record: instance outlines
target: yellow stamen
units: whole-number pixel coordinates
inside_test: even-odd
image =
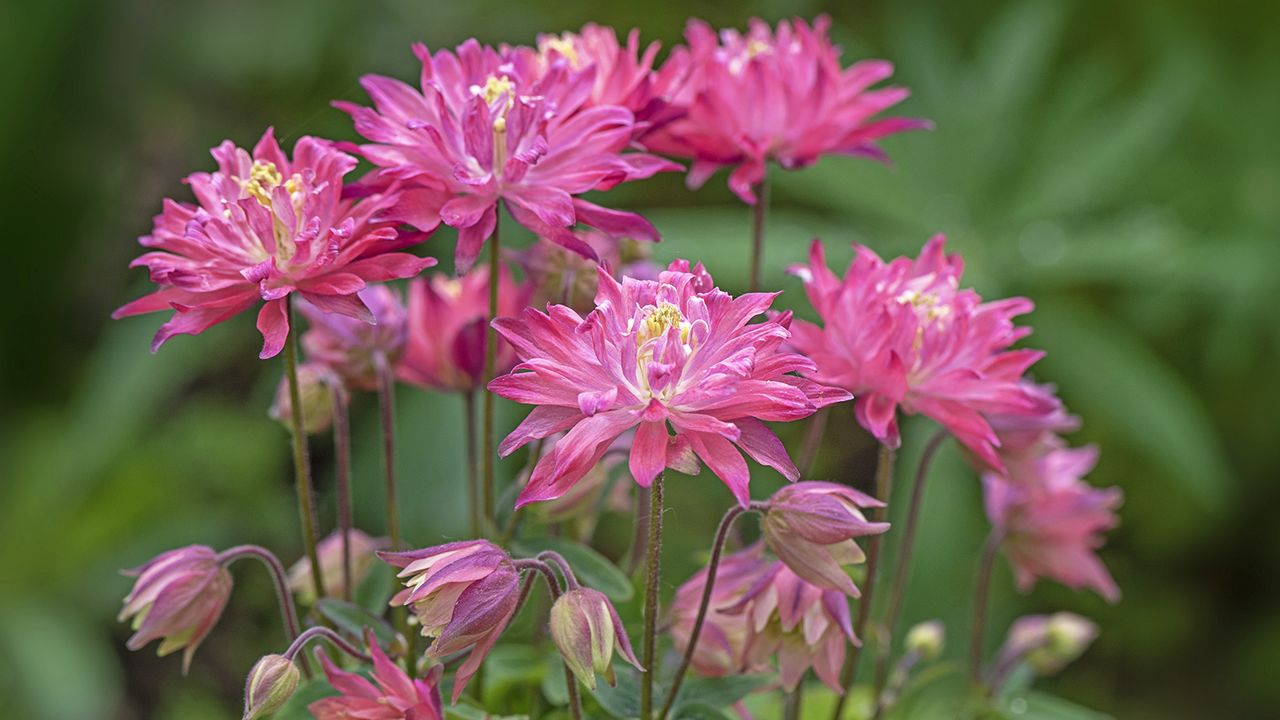
[[[680,331],[680,338],[682,343],[688,343],[691,326],[684,317],[679,307],[671,303],[664,301],[654,308],[650,309],[643,319],[636,336],[638,345],[642,345],[649,340],[665,335],[671,327],[678,327]]]
[[[266,207],[271,207],[271,191],[281,184],[283,178],[277,167],[269,161],[255,161],[251,169],[249,179],[241,181],[241,187],[261,204]]]
[[[578,69],[580,60],[574,41],[574,36],[568,32],[559,37],[553,37],[543,42],[542,47],[543,54],[545,58],[549,51],[553,51],[565,58],[573,69]]]

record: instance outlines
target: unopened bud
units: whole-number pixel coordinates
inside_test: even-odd
[[[624,659],[636,667],[640,667],[618,615],[607,597],[599,591],[580,587],[565,592],[555,603],[550,612],[550,632],[566,664],[576,677],[594,691],[596,684],[595,674],[602,674],[612,686],[615,681],[611,663],[615,645]]]
[[[945,627],[942,622],[935,620],[917,624],[908,631],[905,640],[906,651],[917,654],[921,660],[929,661],[938,658],[944,649],[945,637]]]
[[[1061,612],[1050,616],[1046,624],[1044,640],[1041,646],[1028,653],[1027,662],[1037,673],[1043,675],[1057,672],[1081,656],[1097,636],[1098,632],[1097,625],[1088,619],[1072,613]]]
[[[253,720],[275,713],[286,703],[296,690],[300,681],[300,670],[294,662],[283,655],[273,654],[262,657],[252,668],[246,682],[244,720]]]

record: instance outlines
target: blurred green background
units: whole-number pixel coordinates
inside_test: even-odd
[[[0,193],[7,260],[0,356],[0,682],[6,716],[51,720],[230,717],[238,712],[243,675],[256,657],[281,646],[268,584],[256,568],[240,567],[231,607],[183,680],[177,660],[123,650],[127,630],[112,619],[130,583],[116,572],[181,543],[266,543],[290,561],[299,554],[285,432],[265,417],[280,366],[256,361],[257,338],[249,315],[149,355],[146,343],[161,317],[110,322],[109,311],[144,291],[143,273],[126,268],[164,195],[184,196],[179,177],[212,166],[206,150],[224,138],[251,145],[268,123],[288,142],[305,133],[353,139],[347,116],[327,106],[332,98],[364,100],[355,79],[367,71],[416,78],[411,41],[453,46],[467,37],[519,43],[593,19],[673,44],[689,14],[740,27],[747,17],[830,14],[847,58],[882,56],[897,63],[896,81],[915,90],[904,111],[936,120],[937,131],[890,139],[893,168],[841,158],[776,178],[767,252],[767,284],[786,289],[782,305],[804,305],[797,282],[782,273],[818,234],[841,264],[855,238],[886,254],[913,253],[932,232],[945,231],[968,262],[968,281],[989,297],[1023,293],[1037,301],[1031,344],[1050,351],[1035,374],[1054,383],[1085,425],[1072,441],[1100,443],[1103,460],[1091,480],[1124,488],[1123,524],[1102,553],[1125,593],[1118,606],[1047,584],[1017,596],[1003,566],[997,578],[997,628],[1019,612],[1071,609],[1099,620],[1104,634],[1084,659],[1044,687],[1120,718],[1259,718],[1280,716],[1280,522],[1280,447],[1275,408],[1280,396],[1280,323],[1275,312],[1280,262],[1280,3],[1244,2],[744,2],[650,0],[632,7],[581,0],[430,2],[67,0],[0,5]],[[976,480],[948,445],[930,487],[908,619],[964,619],[983,525]],[[656,256],[702,258],[726,288],[744,282],[747,217],[719,176],[694,194],[674,175],[618,189],[606,202],[645,211],[667,237]],[[463,516],[456,400],[403,389],[400,399],[405,517],[415,544],[458,536]],[[668,546],[668,591],[691,573],[729,496],[717,482],[704,478],[672,486],[670,523],[683,529]],[[359,524],[379,532],[376,423],[370,398],[355,407]],[[845,408],[834,415],[821,474],[862,482],[874,453]],[[912,471],[927,425],[911,423],[899,475]],[[323,438],[315,446],[318,482],[329,499],[330,449]],[[425,250],[447,258],[453,241],[442,231]]]

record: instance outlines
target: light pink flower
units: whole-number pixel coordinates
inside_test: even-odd
[[[309,322],[309,329],[302,335],[302,343],[309,360],[329,367],[340,377],[348,388],[364,390],[377,389],[382,366],[394,367],[405,347],[407,336],[407,312],[397,293],[385,285],[374,285],[359,291],[358,296],[374,318],[373,323],[325,311],[309,303],[299,303],[299,309]]]
[[[1052,449],[1025,468],[1033,474],[1029,477],[1007,478],[990,471],[983,476],[986,511],[996,529],[1003,537],[1003,548],[1013,567],[1019,589],[1029,590],[1038,578],[1048,578],[1075,589],[1089,587],[1111,602],[1119,600],[1119,588],[1095,553],[1103,543],[1102,533],[1119,525],[1115,510],[1123,500],[1119,488],[1098,489],[1091,487],[1082,479],[1096,464],[1097,450],[1093,446],[1076,449]]]
[[[532,508],[535,517],[546,523],[559,523],[577,521],[592,528],[603,513],[610,511],[623,514],[631,512],[635,501],[625,478],[620,476],[611,484],[610,477],[616,470],[617,466],[625,461],[630,451],[633,433],[625,433],[617,438],[598,464],[591,469],[563,495],[555,499],[539,503]],[[542,447],[542,456],[549,454],[560,435],[546,439]],[[516,480],[525,485],[532,473],[522,471]],[[608,490],[608,496],[601,497]]]
[[[803,279],[808,297],[823,322],[822,327],[798,320],[793,324],[793,345],[812,359],[818,369],[808,375],[816,381],[845,388],[857,396],[855,410],[858,421],[879,440],[894,449],[900,444],[897,411],[923,414],[939,422],[987,466],[996,469],[1004,467],[996,451],[1001,442],[984,414],[1037,414],[1045,412],[1048,402],[1020,381],[1025,371],[1044,354],[1034,350],[1008,348],[1031,330],[1014,326],[1013,317],[1031,311],[1032,303],[1023,297],[984,303],[973,290],[959,288],[964,261],[944,253],[945,240],[940,234],[929,241],[915,260],[901,257],[886,263],[867,247],[855,246],[856,254],[843,280],[827,269],[822,244],[813,242],[809,266],[796,266],[791,271]]]
[[[705,268],[677,260],[655,282],[624,278],[621,283],[601,269],[595,309],[584,318],[568,307],[552,304],[545,313],[529,308],[518,318],[499,318],[494,327],[514,345],[521,362],[511,374],[494,379],[488,387],[500,396],[536,407],[498,448],[504,457],[531,440],[568,431],[538,463],[516,506],[562,496],[598,462],[618,436],[635,427],[629,467],[637,483],[647,487],[666,467],[691,468],[699,458],[727,485],[742,505],[749,503],[749,471],[739,449],[794,481],[799,475],[781,442],[761,421],[789,421],[806,417],[822,406],[847,399],[849,395],[788,373],[815,370],[807,358],[778,349],[789,336],[789,316],[747,324],[768,309],[776,294],[755,292],[735,298],[717,289]]]
[[[767,661],[753,665],[747,664],[746,651],[750,636],[749,617],[741,612],[729,612],[758,581],[772,571],[776,564],[762,558],[758,544],[751,548],[725,556],[718,566],[707,615],[692,658],[691,667],[697,674],[714,677],[768,669]],[[705,567],[677,589],[671,609],[671,632],[676,648],[683,654],[687,649],[708,575]]]
[[[215,551],[206,546],[192,545],[163,553],[142,566],[124,573],[137,579],[118,616],[119,622],[132,618],[133,634],[126,643],[129,650],[138,650],[153,640],[161,639],[157,655],[164,656],[183,649],[183,673],[187,672],[194,652],[215,625],[228,602],[233,584],[231,574],[219,561]]]
[[[290,330],[285,298],[295,291],[322,310],[371,322],[373,316],[355,294],[371,282],[411,277],[436,261],[393,251],[420,240],[422,235],[402,234],[381,214],[398,199],[395,191],[354,202],[343,198],[343,178],[356,167],[357,159],[332,147],[327,141],[303,136],[295,146],[292,161],[283,153],[269,128],[250,153],[226,141],[211,152],[219,165],[215,173],[194,173],[186,178],[197,199],[197,205],[166,200],[152,232],[138,241],[150,250],[131,264],[148,268],[151,281],[162,288],[114,311],[113,318],[174,309],[174,316],[160,328],[152,344],[153,352],[175,334],[198,334],[262,301],[256,324],[264,339],[262,359],[278,355]]]
[[[336,529],[317,544],[317,548],[327,597],[345,597],[342,532]],[[372,538],[361,530],[353,528],[347,533],[353,593],[373,567],[376,551],[385,545],[385,541]],[[310,559],[305,555],[288,570],[288,582],[291,589],[307,604],[313,603],[315,598]]]
[[[397,369],[401,380],[422,387],[449,392],[471,392],[483,388],[483,378],[489,291],[488,268],[479,267],[459,278],[438,274],[413,280],[409,289],[408,332],[407,346]],[[531,289],[527,283],[516,283],[503,266],[499,274],[498,315],[514,315],[526,306]],[[515,363],[515,352],[506,341],[499,339],[496,354],[495,372],[504,373]]]
[[[748,666],[767,664],[776,656],[782,683],[789,690],[794,690],[810,666],[822,682],[836,692],[843,691],[839,680],[849,642],[860,644],[854,634],[846,596],[840,591],[824,589],[809,583],[792,572],[785,564],[777,562],[727,612],[741,612],[748,620],[749,637],[745,652],[745,661]]]
[[[1066,447],[1066,443],[1059,434],[1073,432],[1080,428],[1080,418],[1070,414],[1055,393],[1054,386],[1036,384],[1024,379],[1022,384],[1028,395],[1037,399],[1040,408],[1037,412],[990,413],[985,416],[999,440],[998,454],[1005,467],[1004,476],[1012,480],[1035,476],[1036,471],[1033,465],[1049,451]],[[978,461],[979,471],[986,469]]]
[[[882,137],[907,130],[931,127],[927,121],[895,117],[874,119],[876,115],[906,99],[910,91],[900,87],[868,88],[892,75],[892,64],[879,60],[866,60],[842,69],[839,51],[828,38],[830,18],[821,16],[811,25],[800,19],[779,22],[776,31],[760,19],[753,19],[746,34],[728,28],[718,33],[703,21],[691,19],[684,33],[689,47],[677,47],[658,73],[656,83],[671,103],[687,112],[644,139],[645,146],[656,152],[693,160],[687,183],[696,189],[721,167],[735,167],[729,178],[729,188],[749,205],[756,202],[755,188],[764,178],[769,160],[789,170],[813,165],[823,154],[855,155],[888,161],[875,142]]]
[[[859,592],[843,566],[865,562],[865,556],[853,538],[886,532],[889,528],[889,523],[868,521],[862,512],[864,508],[883,507],[884,503],[849,487],[829,482],[807,481],[784,486],[771,497],[761,524],[767,546],[793,571],[807,581],[825,589],[840,591],[852,597],[859,597]]]
[[[394,567],[401,568],[399,575],[407,587],[391,599],[392,606],[408,606],[420,621],[423,635],[435,638],[427,652],[430,657],[439,659],[470,648],[470,656],[457,670],[453,693],[455,703],[517,610],[519,590],[519,572],[506,552],[489,541],[475,540],[458,542],[407,552],[379,552],[378,556]]]
[[[542,74],[526,55],[488,48],[471,39],[452,52],[442,50],[432,54],[423,45],[413,47],[423,66],[419,90],[392,78],[370,75],[360,81],[374,103],[374,109],[340,101],[335,105],[352,115],[358,132],[372,143],[361,146],[361,153],[384,171],[384,176],[408,183],[440,198],[439,219],[460,231],[455,261],[459,272],[468,271],[497,224],[497,205],[501,199],[518,222],[538,234],[590,257],[592,251],[569,230],[579,222],[616,235],[658,240],[657,230],[639,215],[606,209],[576,196],[679,167],[647,153],[627,152],[634,128],[634,114],[624,106],[587,104],[594,89],[595,66],[579,71],[559,62]],[[416,206],[426,207],[424,224],[432,224],[431,201],[408,195]],[[413,213],[401,211],[396,216],[409,220]]]
[[[443,666],[435,665],[422,680],[412,678],[385,654],[376,642],[368,641],[368,648],[373,660],[372,683],[360,674],[339,669],[325,653],[317,651],[317,655],[324,668],[327,680],[342,695],[321,699],[308,705],[308,709],[317,720],[445,720],[439,686]]]

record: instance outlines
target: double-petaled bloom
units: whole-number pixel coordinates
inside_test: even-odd
[[[691,661],[691,668],[700,675],[714,677],[766,670],[768,664],[747,665],[746,651],[751,634],[749,616],[733,610],[746,593],[771,571],[775,564],[763,558],[758,545],[742,551],[726,555],[719,564],[714,579],[708,610]],[[687,650],[709,574],[705,567],[677,589],[671,609],[671,632],[676,648],[682,653]]]
[[[435,665],[424,678],[412,678],[385,654],[371,638],[367,644],[373,663],[372,682],[363,675],[339,669],[325,653],[316,651],[329,683],[341,695],[321,699],[308,705],[308,709],[317,720],[443,720],[445,716],[439,688],[443,666]]]
[[[552,304],[545,313],[528,307],[519,318],[499,318],[494,326],[514,346],[521,362],[511,373],[493,380],[488,387],[502,397],[538,407],[499,446],[504,456],[532,440],[565,433],[537,464],[516,505],[561,497],[598,463],[618,435],[635,428],[628,465],[635,481],[646,488],[667,467],[691,471],[700,459],[725,483],[744,507],[749,501],[749,470],[739,450],[795,481],[799,474],[780,441],[761,421],[791,421],[811,415],[817,408],[849,398],[847,392],[822,386],[790,373],[816,370],[808,358],[779,349],[789,337],[789,314],[751,324],[750,320],[766,312],[776,293],[754,293],[733,297],[719,290],[703,267],[676,260],[655,282],[625,278],[620,282],[601,269],[595,308],[584,318],[568,307]]]
[[[391,605],[409,607],[420,622],[423,636],[435,638],[428,650],[428,656],[439,659],[470,648],[470,655],[457,671],[452,700],[457,700],[517,610],[519,590],[519,572],[507,552],[487,540],[456,542],[409,552],[380,552],[379,556],[390,565],[401,569],[399,576],[407,586],[391,599]]]
[[[983,477],[986,511],[996,530],[1002,537],[1004,551],[1012,564],[1019,589],[1029,590],[1038,578],[1047,578],[1076,589],[1089,587],[1111,602],[1119,600],[1120,590],[1095,552],[1103,543],[1102,533],[1119,525],[1115,510],[1123,500],[1119,488],[1098,489],[1088,485],[1082,478],[1093,468],[1097,458],[1096,447],[1075,449],[1054,448],[1021,468],[1027,475],[1011,478],[988,471]]]
[[[183,649],[183,672],[188,671],[193,653],[215,625],[224,609],[231,594],[233,583],[230,573],[220,562],[215,551],[205,546],[193,545],[163,553],[142,566],[124,573],[137,578],[133,588],[125,599],[117,620],[123,621],[131,619],[134,632],[126,644],[130,650],[138,650],[153,640],[161,640],[157,655],[164,656]]]
[[[407,315],[404,305],[394,290],[385,285],[369,286],[358,293],[358,298],[369,310],[373,319],[372,323],[346,316],[328,312],[308,303],[299,303],[300,310],[309,322],[309,329],[301,337],[309,361],[329,366],[342,380],[347,388],[372,391],[377,388],[382,372],[394,372],[394,367],[405,347],[407,335]]]
[[[859,592],[843,566],[864,562],[865,556],[853,538],[886,532],[889,528],[889,523],[868,521],[863,512],[864,508],[883,507],[884,503],[849,487],[829,482],[805,481],[782,487],[770,499],[761,525],[767,545],[795,574],[824,589],[840,591],[852,597],[859,597]]]
[[[395,190],[354,201],[343,198],[343,178],[356,167],[357,160],[323,140],[304,136],[297,142],[291,159],[282,151],[269,128],[250,153],[226,141],[212,151],[219,169],[212,173],[195,173],[187,177],[198,204],[166,200],[151,234],[138,239],[149,250],[131,264],[146,267],[159,290],[117,309],[114,317],[169,310],[175,311],[153,339],[153,351],[176,334],[196,334],[262,302],[256,324],[264,339],[262,359],[278,355],[290,330],[286,298],[295,291],[321,310],[372,322],[372,314],[356,294],[369,283],[413,276],[435,261],[396,251],[420,239],[422,235],[401,233],[384,213],[398,199]]]
[[[622,658],[635,667],[641,669],[621,620],[609,599],[602,593],[591,588],[577,587],[566,591],[554,603],[549,614],[550,634],[567,665],[577,678],[594,691],[596,684],[596,674],[603,675],[611,686],[616,683],[611,663],[615,648]]]
[[[490,288],[488,268],[478,267],[459,279],[441,273],[416,279],[409,286],[407,345],[396,370],[400,379],[414,385],[439,391],[469,393],[483,388],[485,350],[488,334],[486,324]],[[514,315],[526,306],[530,291],[528,284],[515,282],[506,268],[502,267],[499,274],[497,315],[501,316]],[[495,356],[495,373],[504,373],[515,363],[515,352],[506,341],[499,339]]]
[[[521,52],[485,47],[471,39],[452,52],[443,49],[433,54],[422,44],[413,48],[423,66],[419,88],[382,76],[367,75],[360,81],[373,102],[373,109],[343,102],[336,105],[352,115],[357,131],[370,142],[359,149],[391,181],[401,181],[413,189],[395,215],[414,224],[430,226],[435,221],[432,208],[438,207],[438,219],[459,230],[455,264],[460,272],[468,270],[497,225],[497,205],[502,201],[517,221],[539,235],[591,257],[593,251],[570,231],[578,223],[612,234],[656,240],[659,233],[639,215],[607,209],[576,196],[595,190],[607,190],[622,182],[646,178],[659,171],[679,169],[674,164],[643,152],[629,151],[635,123],[633,112],[624,106],[590,104],[598,69],[595,64],[577,70],[568,62],[552,62],[548,69]]]
[[[756,204],[756,188],[764,179],[769,161],[789,170],[813,165],[824,154],[841,154],[888,160],[875,141],[892,134],[931,126],[927,121],[895,117],[875,118],[910,94],[900,87],[870,88],[891,75],[894,67],[884,60],[865,60],[842,69],[839,50],[828,38],[830,19],[823,16],[811,25],[799,19],[779,22],[776,30],[761,20],[752,20],[746,34],[730,29],[717,32],[700,20],[690,20],[685,33],[688,47],[677,47],[656,76],[658,91],[685,113],[643,139],[646,147],[657,152],[693,160],[687,183],[696,189],[721,167],[733,167],[728,187],[747,204]]]
[[[943,236],[934,236],[915,260],[903,256],[885,264],[872,250],[859,245],[843,280],[827,268],[822,245],[814,241],[808,266],[797,266],[791,271],[803,279],[809,299],[822,321],[822,327],[797,320],[792,326],[794,346],[818,366],[811,379],[847,389],[856,395],[855,412],[860,424],[886,445],[896,448],[900,443],[897,412],[926,415],[942,425],[986,466],[999,470],[1004,466],[996,450],[1002,442],[984,415],[1038,415],[1050,408],[1050,401],[1022,381],[1023,373],[1044,354],[1030,349],[1009,349],[1030,330],[1015,326],[1012,318],[1030,311],[1033,303],[1022,297],[984,303],[974,291],[959,287],[964,262],[958,255],[946,256]]]

